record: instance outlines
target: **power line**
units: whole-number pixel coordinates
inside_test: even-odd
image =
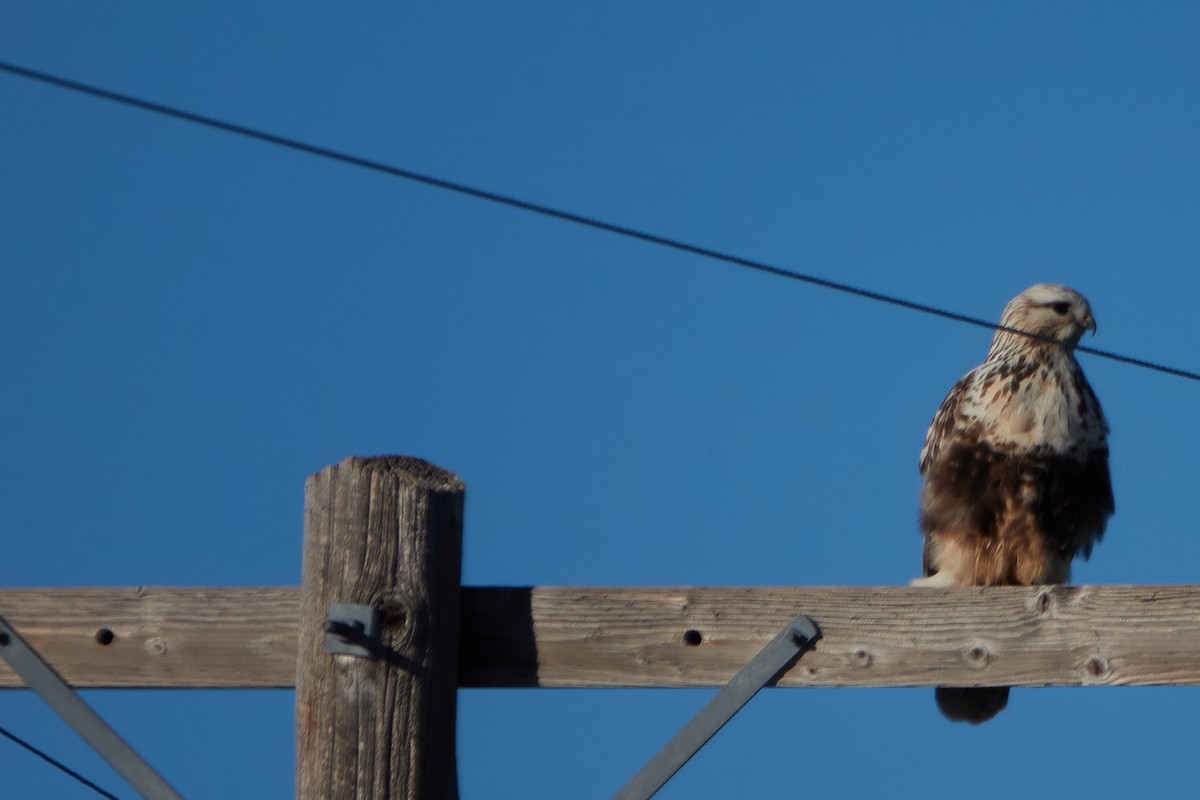
[[[613,223],[413,171],[161,104],[0,61],[0,71],[62,88],[295,150],[415,182],[680,251],[899,307],[993,330],[1004,330],[1037,339],[1044,338],[1027,332],[1004,327],[982,319],[891,295],[842,283]],[[1076,350],[1104,358],[1200,382],[1200,373],[1193,372],[1100,349],[1079,345]]]
[[[45,761],[62,772],[109,800],[120,800],[115,796],[44,752],[23,740],[0,725],[0,734],[21,747]]]

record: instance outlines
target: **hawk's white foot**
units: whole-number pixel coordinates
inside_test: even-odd
[[[910,582],[910,586],[924,588],[948,588],[958,585],[947,571],[941,571],[927,577],[914,579]]]

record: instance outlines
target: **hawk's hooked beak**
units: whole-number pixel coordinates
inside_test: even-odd
[[[1084,328],[1091,331],[1094,336],[1097,331],[1097,324],[1091,313],[1089,311],[1085,317],[1083,322]]]

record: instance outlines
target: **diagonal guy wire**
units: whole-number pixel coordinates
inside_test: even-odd
[[[8,739],[67,775],[109,800],[120,800],[116,796],[110,793],[72,769],[43,751],[25,741],[5,728],[0,727],[0,735]]]
[[[700,256],[876,301],[993,330],[1003,330],[1035,338],[1042,338],[1024,331],[1002,327],[986,320],[784,268],[563,210],[424,174],[176,108],[0,61],[0,71],[21,77],[220,130],[442,189]],[[1076,350],[1112,360],[1200,382],[1198,373],[1090,347],[1076,346]]]

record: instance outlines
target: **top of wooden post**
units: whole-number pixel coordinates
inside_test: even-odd
[[[340,464],[325,468],[353,467],[365,471],[393,475],[424,489],[439,492],[462,492],[465,487],[463,481],[456,475],[420,458],[409,456],[387,455],[377,456],[354,456],[346,458]]]

